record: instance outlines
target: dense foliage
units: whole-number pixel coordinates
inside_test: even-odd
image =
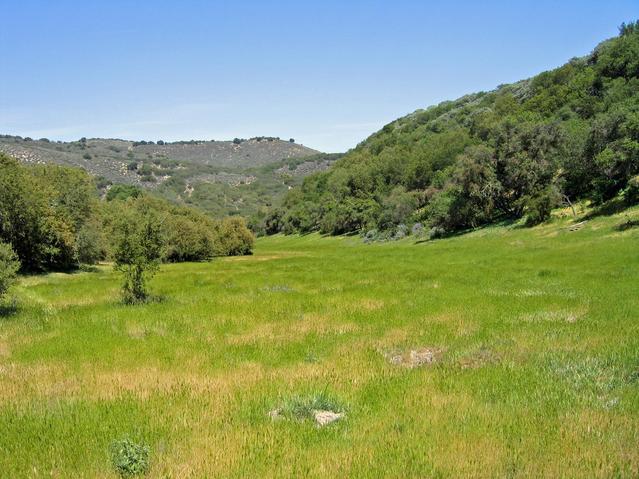
[[[83,249],[86,245],[81,238],[87,236],[93,224],[98,202],[97,192],[90,177],[82,171],[63,167],[43,166],[28,168],[22,166],[15,160],[0,153],[0,240],[10,244],[19,258],[25,270],[38,271],[49,269],[69,269],[78,263],[80,258],[88,254]]]
[[[94,179],[83,170],[51,165],[30,167],[22,165],[16,160],[0,153],[0,241],[9,243],[26,271],[67,270],[104,259],[114,260],[124,222],[136,223],[136,212],[143,210],[161,219],[162,234],[165,239],[161,259],[172,262],[209,260],[215,256],[250,254],[253,244],[253,237],[241,218],[215,220],[194,209],[173,204],[163,199],[156,198],[135,187],[118,185],[112,186],[101,201]]]
[[[121,215],[116,218],[114,232],[115,242],[113,255],[116,269],[123,274],[123,301],[128,304],[133,304],[145,301],[148,297],[147,282],[157,271],[163,256],[163,251],[165,244],[162,221],[150,203],[137,202],[134,206],[123,210]]]
[[[573,59],[562,67],[514,84],[500,86],[495,91],[478,93],[416,112],[387,125],[337,162],[331,170],[307,177],[301,188],[289,192],[282,208],[272,211],[262,222],[267,233],[320,231],[324,233],[338,234],[367,230],[392,230],[409,223],[427,224],[434,231],[443,233],[474,227],[501,219],[526,217],[527,225],[547,220],[553,207],[579,198],[601,203],[623,193],[627,202],[637,201],[633,185],[639,172],[639,24],[631,23],[620,28],[620,36],[601,43],[588,57]]]
[[[0,242],[0,298],[1,300],[9,288],[15,280],[16,274],[20,266],[16,256],[9,244]]]

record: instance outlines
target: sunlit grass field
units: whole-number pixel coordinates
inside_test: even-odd
[[[454,238],[417,243],[413,240],[366,245],[358,238],[276,237],[258,240],[254,256],[215,260],[211,263],[166,265],[152,282],[153,292],[163,297],[161,302],[132,307],[119,304],[119,279],[106,264],[98,272],[24,277],[14,292],[19,309],[0,318],[0,477],[117,477],[109,458],[110,444],[124,437],[150,445],[150,477],[584,477],[637,477],[639,473],[639,227],[617,227],[639,218],[639,208],[612,216],[593,218],[577,231],[570,231],[568,218],[529,230],[510,226],[488,228]],[[312,421],[272,420],[267,413],[293,397],[327,396],[345,410],[346,418],[319,429]],[[424,348],[436,352],[434,362],[411,368],[388,359]]]

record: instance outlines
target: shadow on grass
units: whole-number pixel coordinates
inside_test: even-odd
[[[530,227],[523,224],[519,225],[520,218],[503,218],[497,221],[472,228],[468,228],[439,234],[434,237],[428,237],[417,240],[414,244],[420,244],[441,239],[447,239],[462,236],[470,233],[498,227],[526,228]]]
[[[615,226],[614,229],[618,231],[625,231],[634,228],[639,227],[639,220],[632,220],[626,217],[626,221],[622,223]]]
[[[75,267],[69,268],[55,269],[51,269],[39,271],[28,270],[20,271],[20,276],[25,277],[38,277],[53,273],[56,273],[68,275],[76,275],[82,273],[98,273],[101,271],[98,265],[80,264]]]
[[[620,212],[628,208],[633,205],[623,200],[623,198],[618,197],[610,200],[602,204],[597,206],[591,211],[585,214],[580,220],[589,220],[601,216],[609,216]]]
[[[14,297],[13,299],[9,300],[0,301],[0,321],[15,315],[19,311],[17,301]]]
[[[128,300],[121,297],[117,303],[117,305],[127,307],[132,307],[163,303],[168,300],[168,296],[164,295],[150,295],[143,299],[133,300]]]

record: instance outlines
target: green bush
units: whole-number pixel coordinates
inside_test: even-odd
[[[22,268],[29,271],[58,270],[67,270],[77,266],[75,258],[75,245],[77,232],[90,217],[97,198],[97,191],[90,177],[83,171],[64,167],[42,166],[27,168],[19,164],[16,160],[0,154],[0,240],[9,243],[20,260]]]
[[[125,439],[114,441],[111,446],[111,461],[114,468],[121,477],[128,477],[146,474],[150,466],[150,449],[148,445],[134,442],[126,438]]]
[[[0,242],[0,300],[5,295],[11,285],[14,283],[20,264],[16,255],[10,245],[5,243]]]
[[[553,207],[555,207],[557,203],[557,196],[552,190],[545,190],[527,200],[526,205],[526,218],[525,222],[526,226],[532,226],[543,223],[550,218]]]
[[[625,202],[629,205],[633,205],[639,203],[639,176],[635,176],[629,180],[628,185],[624,193]]]
[[[122,295],[124,304],[134,304],[147,301],[149,297],[147,282],[157,272],[164,253],[164,240],[162,228],[162,223],[159,219],[156,212],[145,203],[139,203],[126,210],[115,226],[116,237],[114,253],[115,268],[123,274]]]
[[[238,256],[251,254],[255,239],[253,234],[248,228],[243,218],[237,217],[230,217],[218,222],[216,227],[215,242],[215,251],[217,256]]]

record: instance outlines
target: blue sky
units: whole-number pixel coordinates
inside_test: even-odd
[[[174,1],[56,1],[0,0],[3,22],[0,28],[0,133],[65,140],[87,137],[112,137],[149,140],[224,139],[264,135],[296,138],[297,142],[325,151],[345,151],[394,118],[438,102],[524,78],[590,52],[599,41],[615,35],[619,24],[639,17],[639,0],[605,1],[377,1]]]

